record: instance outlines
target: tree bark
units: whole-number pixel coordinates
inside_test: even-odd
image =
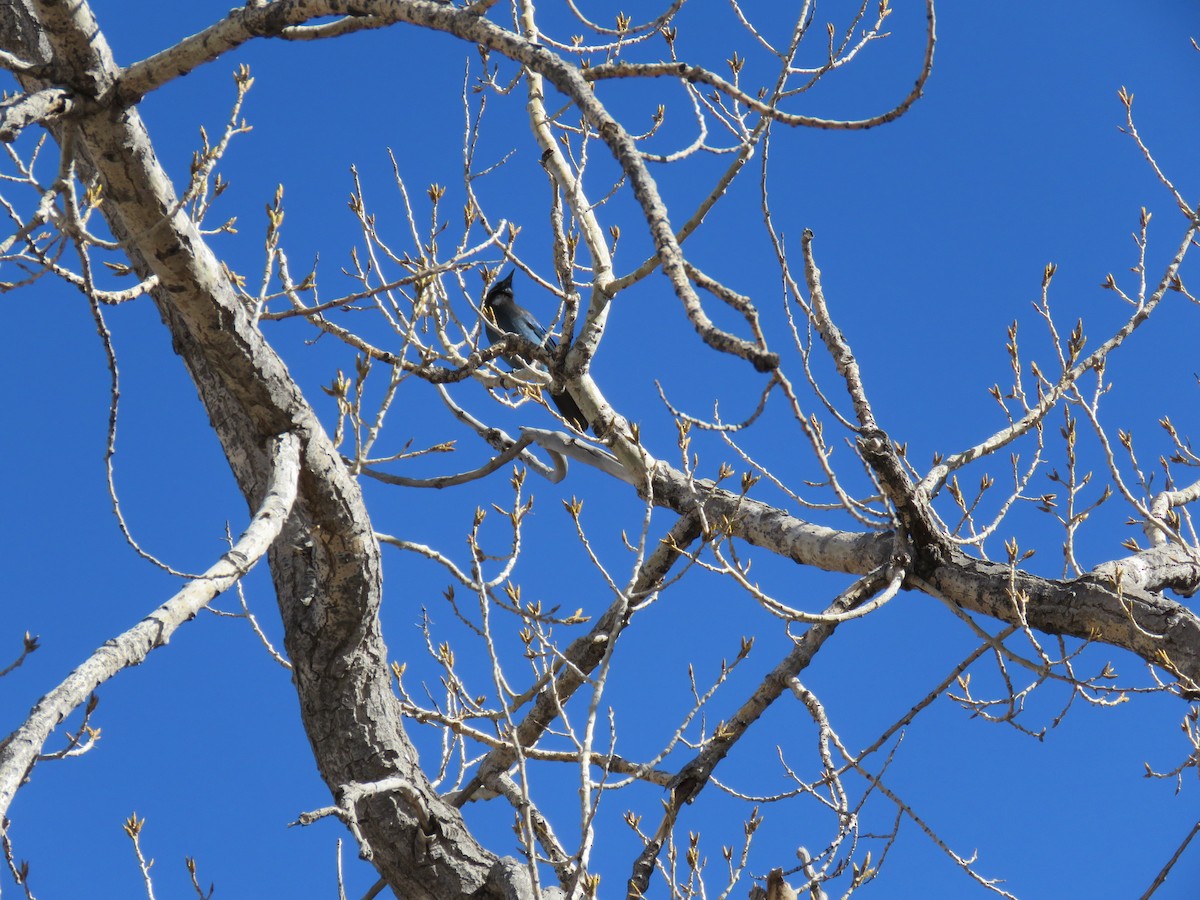
[[[470,836],[458,810],[441,801],[420,769],[389,681],[386,651],[377,620],[381,588],[380,551],[357,484],[281,360],[252,323],[213,253],[181,208],[136,109],[105,103],[119,73],[106,41],[86,3],[28,0],[9,6],[0,22],[3,49],[51,67],[58,85],[69,85],[76,114],[53,128],[58,143],[73,147],[80,173],[95,173],[103,183],[103,215],[140,277],[158,276],[153,299],[189,372],[250,508],[258,506],[268,475],[267,440],[288,431],[301,439],[300,495],[283,534],[268,555],[305,725],[322,777],[336,795],[341,785],[398,775],[410,782],[406,800],[390,794],[368,800],[359,820],[376,866],[400,897],[436,900],[447,897],[503,895],[503,887],[484,887],[498,859]],[[49,85],[27,74],[21,80],[29,92]]]

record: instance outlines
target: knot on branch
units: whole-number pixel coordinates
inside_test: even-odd
[[[496,860],[489,871],[485,883],[471,896],[477,900],[513,900],[533,896],[533,885],[529,873],[527,864],[512,857],[504,857]],[[566,895],[561,888],[541,886],[541,896],[549,900],[562,900]]]
[[[857,442],[858,448],[864,459],[875,469],[877,462],[882,462],[887,455],[890,447],[890,440],[885,432],[880,429],[865,429],[860,432]]]
[[[916,563],[913,567],[916,572],[945,561],[949,553],[949,543],[932,513],[928,496],[914,486],[905,463],[886,432],[877,428],[863,428],[857,440],[857,448],[862,458],[876,475],[885,495],[895,510],[896,519],[909,540]]]
[[[772,372],[778,369],[779,365],[779,355],[774,352],[756,349],[749,358],[755,369],[760,372]]]

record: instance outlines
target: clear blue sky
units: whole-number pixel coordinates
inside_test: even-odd
[[[1171,200],[1125,135],[1118,87],[1133,90],[1138,127],[1187,198],[1200,196],[1197,174],[1200,9],[1186,0],[1152,3],[1038,4],[1036,12],[974,3],[943,3],[935,70],[923,100],[897,123],[865,133],[775,132],[771,194],[793,245],[811,227],[833,312],[856,350],[881,422],[918,462],[971,445],[1001,424],[987,387],[1009,382],[1003,329],[1018,318],[1026,357],[1049,358],[1033,308],[1046,262],[1059,264],[1053,296],[1061,324],[1085,315],[1096,340],[1126,313],[1100,285],[1109,271],[1128,280],[1140,207],[1152,210],[1150,272],[1173,252],[1183,228]],[[186,855],[222,898],[333,897],[335,840],[349,836],[333,821],[287,830],[299,812],[329,803],[298,720],[289,674],[269,659],[244,624],[203,614],[145,663],[101,688],[99,747],[81,759],[40,765],[10,811],[17,858],[29,859],[37,897],[138,897],[141,879],[120,823],[133,811],[147,819],[143,840],[161,897],[187,895]],[[239,234],[214,238],[215,250],[253,280],[261,268],[263,212],[279,182],[286,186],[284,240],[296,270],[319,254],[323,300],[345,287],[338,274],[358,236],[346,205],[356,164],[385,230],[403,247],[407,235],[386,152],[391,147],[423,217],[427,183],[448,184],[447,218],[459,217],[463,66],[479,62],[474,47],[399,26],[325,43],[255,42],[146,98],[141,108],[164,166],[183,179],[202,124],[216,134],[233,95],[232,70],[247,62],[256,80],[243,113],[255,130],[236,139],[221,170],[233,184],[213,217],[239,216]],[[1196,819],[1195,784],[1144,780],[1144,762],[1166,770],[1185,758],[1182,702],[1156,697],[1101,710],[1080,703],[1043,742],[973,719],[943,698],[915,722],[898,752],[888,780],[960,855],[979,851],[978,870],[1022,897],[1138,897]],[[1,733],[78,662],[175,592],[176,582],[133,556],[116,528],[103,478],[108,379],[101,346],[82,296],[47,280],[3,299],[9,481],[0,667],[30,630],[45,646],[0,684]],[[109,312],[123,383],[117,478],[129,524],[148,550],[180,569],[202,570],[221,553],[226,521],[238,533],[247,514],[194,391],[152,306],[144,300]],[[687,660],[708,680],[744,633],[757,636],[756,651],[711,714],[713,722],[738,702],[787,647],[781,628],[723,582],[699,577],[666,596],[626,640],[609,700],[621,708],[619,753],[649,753],[687,694]],[[905,594],[877,616],[845,626],[802,679],[822,696],[843,741],[861,747],[900,716],[974,647],[974,639],[933,600]],[[602,391],[644,431],[655,453],[672,459],[673,426],[657,404],[655,377],[678,403],[703,415],[732,379],[758,384],[747,372],[710,360],[660,278],[621,297],[594,369]],[[1132,431],[1146,460],[1170,451],[1154,424],[1164,415],[1195,433],[1197,313],[1179,304],[1114,360],[1110,420]],[[520,577],[525,596],[599,615],[610,600],[578,548],[557,539],[569,522],[559,500],[581,495],[594,532],[636,527],[637,499],[576,468],[562,485],[528,482],[538,501]],[[890,37],[794,108],[830,118],[871,115],[903,96],[920,66],[921,4],[896,0]],[[778,276],[752,235],[760,222],[752,172],[688,246],[708,271],[759,302],[778,323]],[[517,149],[506,187],[488,186],[496,211],[524,226],[518,250],[548,274],[544,180],[518,95],[492,109],[481,156]],[[375,528],[460,552],[473,508],[507,500],[507,477],[427,496],[366,485]],[[436,567],[386,551],[384,624],[391,657],[410,662],[409,687],[431,678],[416,625],[425,606],[444,636],[456,635]],[[120,64],[136,61],[223,16],[229,3],[98,0],[92,5]],[[879,881],[863,898],[984,896],[908,821]],[[740,746],[717,776],[750,792],[780,788],[771,744],[784,744],[791,761],[810,766],[816,741],[793,703],[772,711],[756,750]],[[410,391],[392,415],[389,449],[458,437],[463,452],[425,465],[425,471],[458,471],[483,460],[483,448],[455,429],[431,391]],[[319,389],[353,356],[295,321],[265,329],[330,427],[335,407]],[[597,860],[604,896],[617,896],[632,860],[625,808],[657,814],[658,793],[645,788],[609,799]],[[769,807],[752,869],[759,876],[826,834],[816,813]],[[732,24],[725,6],[693,0],[679,22],[684,55],[723,70]],[[763,582],[814,610],[849,582],[761,560]],[[746,814],[710,789],[681,822],[704,835],[711,872],[718,873],[724,824]],[[1078,550],[1085,567],[1121,555],[1120,540],[1141,535],[1114,501]],[[1060,574],[1056,537],[1029,511],[1010,524],[1041,574]],[[756,449],[786,471],[796,433],[773,408]],[[491,850],[514,852],[506,810],[470,810]],[[271,586],[262,570],[246,580],[249,601],[272,637],[279,632]],[[1158,897],[1195,897],[1200,847],[1192,847]],[[636,218],[624,216],[617,271],[628,271],[648,246]],[[1146,683],[1142,664],[1102,647],[1082,657],[1092,671],[1110,659],[1126,683]],[[711,162],[684,173],[655,173],[680,211]],[[1068,697],[1051,687],[1030,700],[1030,727],[1048,725]],[[345,849],[349,895],[362,895],[375,874]],[[461,384],[454,394],[474,411],[497,415],[478,386]],[[613,92],[617,107],[646,114],[647,97]],[[529,406],[496,419],[512,429],[540,413]],[[742,45],[748,84],[769,70]],[[613,566],[627,565],[612,534],[600,543]],[[549,809],[576,803],[569,777]],[[882,832],[892,820],[879,805],[871,827]],[[413,732],[425,751],[437,746],[431,732]],[[600,4],[594,15],[607,21],[621,5]],[[522,297],[549,316],[551,298]],[[723,458],[710,444],[709,471]]]

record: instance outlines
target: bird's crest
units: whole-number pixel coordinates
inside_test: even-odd
[[[487,293],[484,303],[487,307],[501,294],[508,293],[511,297],[512,291],[512,281],[515,270],[511,270],[506,277],[496,282]]]

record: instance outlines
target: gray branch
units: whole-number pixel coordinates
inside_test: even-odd
[[[129,630],[105,643],[55,688],[38,701],[23,724],[0,744],[0,820],[4,817],[19,787],[24,783],[51,732],[99,686],[124,669],[141,663],[153,649],[166,645],[176,630],[249,571],[263,557],[282,529],[296,499],[299,470],[299,439],[288,433],[275,439],[271,448],[272,476],[262,503],[242,536],[215,564]]]

